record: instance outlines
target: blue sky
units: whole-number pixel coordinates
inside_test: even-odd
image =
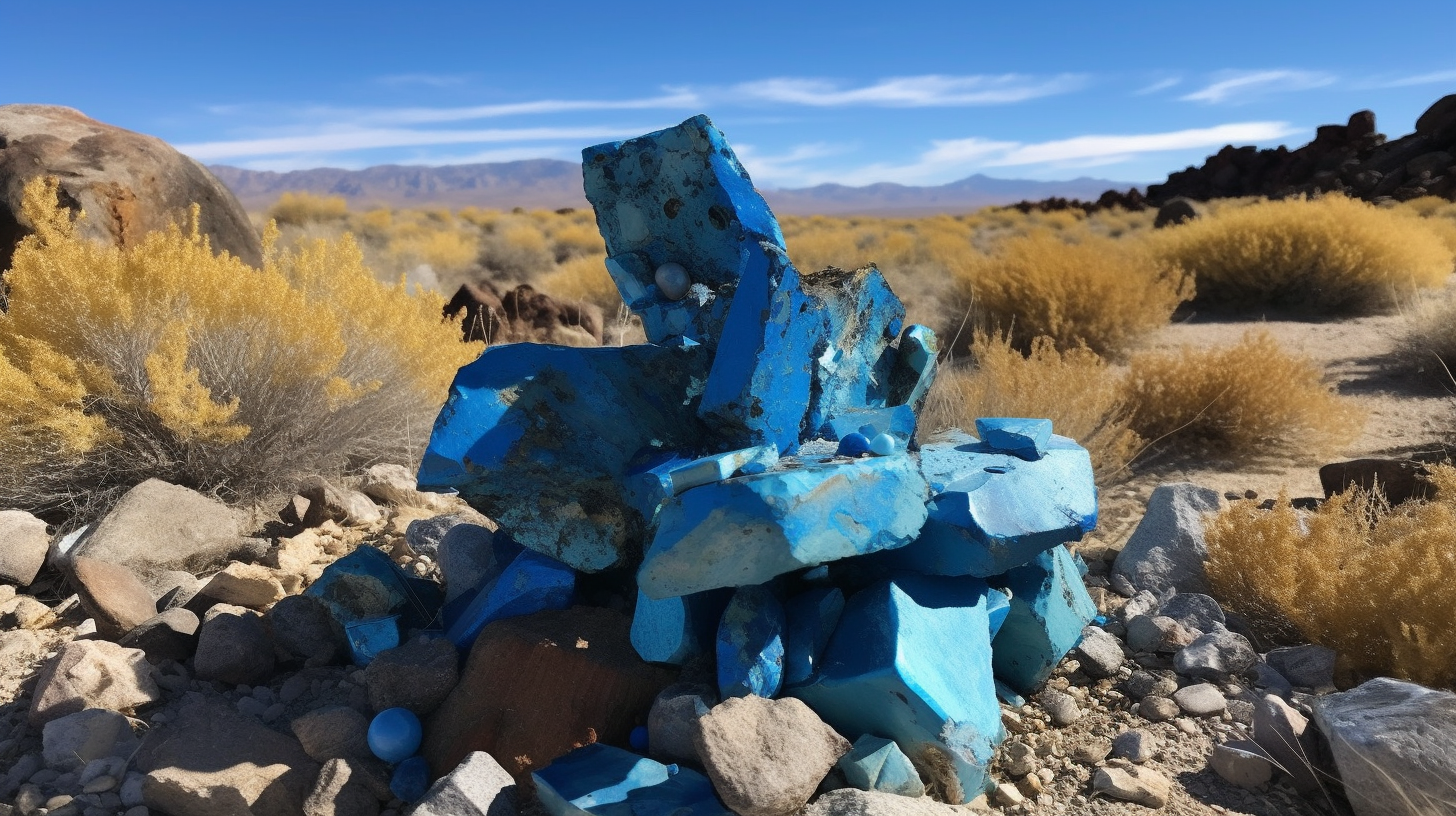
[[[370,2],[46,3],[9,1],[3,15],[7,29],[0,101],[69,105],[106,122],[162,137],[203,162],[279,170],[327,166],[356,168],[381,163],[442,164],[544,157],[578,160],[581,147],[658,129],[703,111],[723,129],[760,187],[797,187],[825,182],[941,184],[978,172],[1002,178],[1066,179],[1084,175],[1135,182],[1157,181],[1228,144],[1301,145],[1317,127],[1369,107],[1384,133],[1402,136],[1431,102],[1456,90],[1456,51],[1440,45],[1452,15],[1449,0],[1372,7],[1368,3],[1142,2],[740,2],[736,3]]]

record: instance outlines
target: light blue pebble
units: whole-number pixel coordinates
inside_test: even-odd
[[[897,447],[897,442],[894,436],[887,433],[882,433],[870,440],[869,444],[870,452],[878,456],[888,456],[894,453]]]

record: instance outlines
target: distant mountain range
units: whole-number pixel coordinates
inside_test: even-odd
[[[550,158],[499,163],[434,166],[383,165],[357,170],[326,168],[282,172],[248,170],[220,164],[209,168],[251,211],[268,207],[285,191],[343,196],[352,207],[382,206],[405,207],[436,205],[455,207],[471,205],[493,209],[588,207],[583,194],[580,164]],[[1134,184],[1086,177],[1065,181],[1042,181],[992,178],[979,174],[945,185],[922,187],[883,183],[860,187],[826,184],[808,188],[761,191],[773,209],[782,214],[867,215],[918,215],[967,212],[985,206],[1056,197],[1092,200],[1108,189],[1126,190]]]

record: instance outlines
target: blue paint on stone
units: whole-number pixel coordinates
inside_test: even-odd
[[[995,683],[996,692],[999,699],[1009,705],[1017,708],[1026,705],[1026,699],[998,679]]]
[[[851,556],[902,546],[917,534],[926,519],[924,480],[912,457],[901,455],[854,460],[782,459],[774,469],[762,474],[738,477],[689,490],[667,502],[658,515],[658,528],[638,574],[638,586],[648,597],[659,598],[689,594],[715,588],[759,584],[781,574]]]
[[[669,780],[668,767],[660,763],[602,743],[594,743],[575,750],[552,761],[550,765],[532,774],[541,804],[551,816],[626,816],[632,812],[626,801],[632,791],[661,784]]]
[[[422,727],[417,715],[401,706],[380,711],[372,720],[367,732],[367,743],[372,753],[380,759],[391,764],[398,763],[412,756],[418,751],[422,737]]]
[[[918,797],[925,794],[925,787],[914,765],[894,741],[866,733],[855,740],[850,751],[838,761],[837,766],[850,786],[864,791],[876,791],[910,797]]]
[[[851,434],[858,433],[868,440],[882,433],[888,433],[896,438],[902,448],[908,448],[915,434],[917,420],[913,409],[905,404],[880,408],[851,409],[831,418],[818,428],[818,434],[821,438],[832,441],[842,440]]]
[[[758,473],[763,472],[777,463],[779,457],[777,448],[770,444],[694,458],[674,453],[658,454],[630,471],[627,483],[629,501],[647,520],[654,520],[663,503],[672,497],[692,488],[724,480],[742,472]]]
[[[469,605],[448,629],[447,636],[461,651],[468,651],[483,628],[493,621],[549,610],[567,609],[571,604],[575,593],[575,572],[567,565],[534,551],[523,551],[516,556],[502,572],[481,588]]]
[[[994,588],[990,588],[987,595],[988,634],[993,641],[1009,615],[1011,606],[1009,596],[1004,592]]]
[[[428,764],[424,757],[414,756],[401,762],[395,769],[392,775],[389,787],[391,793],[400,800],[411,803],[423,798],[430,785],[430,774]]]
[[[437,627],[444,594],[436,583],[409,576],[396,566],[386,554],[372,547],[362,545],[352,553],[330,564],[305,593],[323,602],[340,626],[345,628],[357,621],[395,615],[399,616],[399,625],[409,630]]]
[[[1070,553],[1059,546],[1039,555],[1033,563],[1013,569],[999,579],[1011,594],[1010,612],[994,640],[993,661],[996,677],[1021,694],[1030,694],[1046,680],[1064,656],[1080,642],[1082,630],[1097,614],[1096,606],[1089,596]]]
[[[716,649],[718,685],[721,699],[754,695],[767,698],[774,698],[782,687],[784,667],[784,645],[783,638],[786,622],[784,608],[769,588],[762,586],[743,586],[736,591],[724,611],[718,627]]]
[[[399,627],[399,615],[389,615],[350,622],[345,628],[354,665],[367,666],[380,652],[398,647],[401,641]]]
[[[629,745],[633,750],[645,753],[649,751],[649,731],[647,727],[639,725],[635,727],[630,734],[629,739]]]
[[[795,684],[808,681],[814,673],[843,612],[845,602],[843,593],[838,587],[816,587],[791,598],[785,605],[786,627],[784,642],[784,684]]]
[[[1009,418],[977,418],[975,422],[977,434],[985,444],[997,452],[1008,453],[1029,461],[1036,461],[1045,455],[1052,435],[1052,422],[1047,419]]]
[[[807,428],[816,430],[834,418],[853,410],[882,408],[890,404],[891,382],[897,354],[893,347],[904,325],[905,309],[877,268],[867,267],[851,271],[832,268],[802,275],[802,287],[819,305],[822,337],[813,356],[814,391],[807,418]]]
[[[900,336],[895,363],[890,376],[890,405],[909,405],[916,413],[921,410],[937,375],[939,349],[937,337],[931,328],[921,325],[911,325],[906,327]]]
[[[699,655],[710,653],[715,647],[718,624],[733,592],[729,589],[718,589],[698,593],[655,600],[647,596],[639,590],[630,635],[633,646],[642,659],[650,662],[680,665]]]
[[[854,739],[868,733],[893,739],[905,754],[925,768],[950,768],[955,776],[941,781],[959,784],[960,791],[951,791],[953,801],[972,799],[988,787],[987,771],[996,745],[1005,737],[990,669],[991,649],[988,609],[989,586],[977,578],[905,575],[877,583],[850,598],[813,683],[790,689],[842,735]]]
[[[667,781],[651,786],[636,789],[628,793],[627,802],[632,816],[735,816],[718,798],[710,780],[701,773],[674,765],[669,765],[670,776]]]
[[[1039,552],[1079,538],[1097,525],[1097,496],[1089,454],[1068,438],[1053,435],[1047,443],[1045,457],[1030,462],[1013,455],[996,452],[966,434],[954,432],[921,447],[921,467],[935,495],[929,503],[928,519],[915,542],[880,556],[879,565],[928,574],[994,576],[1031,561]]]

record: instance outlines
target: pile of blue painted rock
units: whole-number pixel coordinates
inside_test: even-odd
[[[1096,523],[1096,495],[1088,452],[1038,419],[978,419],[975,436],[957,430],[930,436],[917,428],[917,415],[936,376],[937,342],[928,327],[904,324],[905,310],[878,269],[803,271],[792,265],[778,224],[720,132],[703,116],[671,129],[584,150],[584,183],[609,251],[607,266],[626,303],[643,321],[646,345],[586,349],[521,343],[492,347],[458,373],[418,474],[422,489],[454,491],[500,524],[490,580],[463,593],[452,587],[443,611],[447,635],[464,650],[491,620],[569,605],[583,573],[636,582],[631,642],[647,662],[714,666],[721,696],[797,697],[857,747],[852,759],[894,788],[918,792],[904,768],[940,769],[957,783],[939,788],[969,800],[988,788],[987,768],[1004,734],[998,702],[1038,688],[1097,613],[1081,582],[1081,563],[1061,544],[1078,539]],[[541,799],[554,814],[637,797],[713,813],[711,787],[698,775],[603,747],[574,753],[535,775]]]

